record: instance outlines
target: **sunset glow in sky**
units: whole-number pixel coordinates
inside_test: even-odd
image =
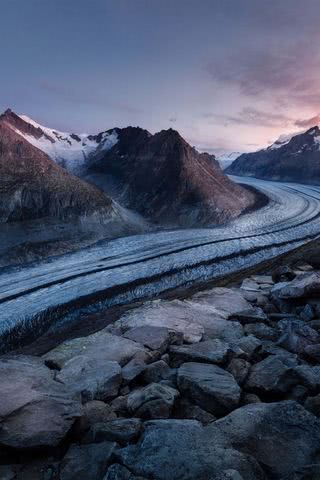
[[[192,144],[201,149],[215,151],[221,149],[241,151],[255,150],[272,142],[281,134],[312,126],[320,122],[320,0],[167,0],[0,0],[1,68],[0,109],[10,107],[19,113],[26,113],[40,123],[62,130],[93,133],[118,126],[138,125],[153,132],[171,127],[176,129]]]

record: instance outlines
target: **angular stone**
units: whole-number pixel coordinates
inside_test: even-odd
[[[83,403],[92,400],[106,400],[115,397],[118,393],[122,379],[121,372],[121,368],[117,362],[111,361],[102,362],[101,357],[95,357],[91,358],[86,355],[81,355],[71,359],[65,363],[61,371],[59,371],[56,377],[58,381],[65,384],[76,394],[81,395]]]
[[[251,292],[258,292],[259,290],[259,284],[255,281],[253,279],[247,278],[248,279],[244,279],[241,285],[241,290],[243,290]]]
[[[173,361],[175,365],[179,365],[182,363],[190,361],[193,362],[199,362],[219,364],[224,364],[231,353],[231,350],[228,344],[218,339],[213,339],[191,345],[171,346],[170,349],[170,357]]]
[[[293,370],[296,364],[294,360],[286,357],[270,356],[260,362],[252,366],[245,384],[245,388],[254,392],[272,394],[286,393],[290,388],[298,383],[297,378]]]
[[[320,441],[320,421],[295,401],[283,401],[274,403],[258,403],[245,406],[234,411],[227,416],[209,425],[206,429],[209,434],[227,448],[234,447],[243,452],[249,452],[268,472],[268,478],[283,479],[292,479],[294,472],[303,467],[317,462],[317,457]]]
[[[185,395],[202,408],[215,415],[222,415],[230,411],[238,406],[240,399],[240,388],[233,377],[230,373],[215,365],[189,362],[184,364],[179,368],[177,381],[179,390]]]
[[[115,443],[107,442],[88,445],[72,445],[63,459],[61,465],[60,480],[101,480],[106,472],[111,457],[115,447]]]
[[[200,422],[204,425],[206,425],[216,420],[216,417],[208,412],[199,407],[199,406],[192,403],[186,398],[181,398],[176,407],[175,412],[175,418],[180,419],[189,419],[196,420]]]
[[[265,480],[265,476],[262,470],[255,460],[249,455],[242,453],[231,447],[220,446],[219,441],[207,431],[210,427],[203,427],[199,422],[192,420],[159,420],[146,423],[143,435],[136,445],[131,445],[122,449],[118,453],[119,461],[136,475],[141,475],[159,480],[177,479],[182,480],[213,480],[225,470],[235,469],[246,480]]]
[[[253,281],[258,283],[259,284],[264,284],[273,285],[274,283],[274,279],[273,281],[272,275],[255,275],[250,278],[253,280]]]
[[[300,318],[305,321],[307,322],[313,319],[314,317],[314,312],[311,305],[308,304],[304,306],[304,307],[300,313]]]
[[[318,363],[320,363],[320,342],[319,344],[307,345],[304,349],[304,353],[312,360]]]
[[[161,380],[168,379],[174,373],[167,363],[162,360],[153,363],[149,365],[147,365],[142,374],[142,378],[144,382],[148,384],[151,383],[157,383],[161,381]]]
[[[243,351],[246,355],[249,360],[254,357],[254,355],[258,352],[262,345],[262,342],[254,336],[253,335],[249,335],[242,338],[238,341],[237,341],[235,345]]]
[[[319,333],[312,328],[301,320],[284,319],[278,322],[278,327],[281,334],[277,344],[282,347],[293,353],[303,353],[305,349],[308,345],[313,344],[320,343],[320,337]]]
[[[296,276],[296,275],[292,269],[288,266],[280,266],[273,272],[272,277],[272,278],[275,283],[292,281]]]
[[[142,430],[142,424],[140,419],[136,418],[117,418],[119,419],[112,420],[102,423],[93,425],[87,434],[85,438],[85,443],[99,443],[105,441],[116,442],[122,445],[125,445],[129,443],[137,440]]]
[[[135,356],[122,368],[122,374],[123,384],[126,385],[135,380],[145,369],[147,365],[146,364],[144,360],[140,358]]]
[[[261,340],[267,340],[274,341],[278,338],[278,334],[276,330],[273,328],[263,323],[256,323],[254,324],[249,324],[245,325],[244,329],[246,334],[248,335],[252,335]]]
[[[0,379],[1,391],[0,414],[0,444],[18,449],[56,446],[63,439],[74,422],[80,415],[81,407],[79,401],[74,399],[71,391],[63,384],[54,380],[53,374],[43,363],[39,358],[22,356],[2,358],[0,362]]]
[[[299,382],[311,391],[316,393],[316,392],[320,391],[320,366],[299,365],[294,368],[294,372]]]
[[[148,480],[143,477],[139,476],[139,477],[132,474],[128,469],[123,466],[119,464],[114,464],[109,467],[106,475],[103,480]]]
[[[251,393],[245,393],[243,396],[242,401],[242,405],[246,405],[256,403],[261,403],[261,399],[256,395]]]
[[[82,408],[82,414],[81,419],[77,422],[78,430],[81,432],[88,430],[91,426],[97,423],[103,423],[107,421],[112,420],[118,418],[111,406],[101,401],[94,400],[86,403]]]
[[[236,359],[232,359],[227,368],[227,372],[228,370],[233,376],[238,384],[241,386],[247,378],[251,365],[250,363],[243,359],[235,358]]]
[[[127,405],[128,410],[138,417],[146,419],[159,418],[168,418],[172,411],[175,402],[179,395],[178,391],[168,386],[154,383],[145,387],[135,390],[128,396]]]
[[[307,397],[304,403],[304,407],[313,414],[318,417],[320,417],[320,394],[317,395],[312,397]]]
[[[293,299],[297,299],[315,297],[319,296],[320,292],[320,277],[319,273],[315,272],[316,273],[307,273],[296,278],[290,282],[280,283],[274,286],[272,290],[272,295],[277,298],[290,300]]]
[[[260,307],[252,307],[249,309],[238,312],[230,318],[238,320],[240,322],[245,325],[247,324],[259,322],[266,322],[268,319],[266,315]]]
[[[153,350],[157,350],[161,353],[165,352],[171,343],[182,343],[183,339],[183,336],[181,332],[170,331],[168,328],[153,326],[147,326],[137,327],[129,330],[124,333],[123,336],[129,339],[137,342]]]
[[[136,353],[145,351],[143,347],[136,343],[130,340],[116,335],[112,335],[105,330],[103,330],[86,337],[81,337],[66,341],[43,356],[46,363],[55,368],[61,369],[67,361],[77,356],[84,354],[88,357],[92,358],[97,357],[99,361],[116,361],[122,366],[126,364]]]

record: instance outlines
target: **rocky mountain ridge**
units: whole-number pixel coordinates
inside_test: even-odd
[[[263,179],[294,182],[312,184],[320,184],[320,130],[318,126],[314,126],[306,131],[292,136],[280,137],[279,140],[267,148],[259,151],[240,155],[226,170],[227,174],[246,176],[252,176]]]

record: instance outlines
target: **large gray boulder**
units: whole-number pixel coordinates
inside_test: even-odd
[[[178,371],[177,381],[180,392],[191,399],[195,403],[207,411],[215,415],[222,415],[229,412],[238,406],[240,399],[240,395],[241,391],[239,386],[232,375],[225,370],[215,365],[200,363],[189,362],[182,365]]]
[[[292,478],[294,472],[307,465],[317,462],[317,458],[320,442],[320,421],[295,401],[283,401],[276,403],[257,403],[245,406],[236,410],[224,418],[213,423],[206,427],[207,433],[227,448],[233,447],[243,452],[251,454],[265,469],[270,474],[270,478],[281,479],[285,477]]]
[[[245,388],[258,393],[271,394],[275,394],[286,393],[290,388],[298,383],[294,368],[297,364],[296,360],[290,357],[272,355],[252,366],[245,384]]]
[[[127,401],[127,408],[135,416],[147,419],[158,418],[168,418],[172,411],[175,401],[179,396],[179,392],[170,386],[154,383],[145,387],[132,391],[129,395]]]
[[[115,447],[115,443],[109,442],[105,442],[101,443],[84,445],[72,445],[61,462],[60,473],[60,480],[101,480],[105,474]]]
[[[101,357],[90,357],[86,355],[80,355],[67,361],[62,369],[57,375],[57,380],[65,384],[76,394],[81,395],[83,403],[93,400],[105,400],[110,399],[116,396],[122,381],[121,368],[117,362],[111,361],[101,361]]]
[[[85,337],[81,337],[69,340],[64,342],[43,356],[46,363],[52,367],[60,369],[64,366],[67,361],[84,354],[92,359],[96,358],[98,362],[116,361],[122,366],[129,362],[132,357],[139,352],[144,352],[145,348],[133,341],[119,336],[113,335],[104,330]]]
[[[226,343],[218,339],[209,340],[195,344],[190,345],[172,346],[170,348],[170,358],[177,364],[191,361],[192,362],[201,362],[208,363],[221,364],[225,363],[228,357],[231,353],[230,346]]]
[[[29,448],[52,447],[58,445],[65,436],[74,422],[80,415],[81,406],[79,400],[74,398],[73,392],[68,389],[64,384],[54,380],[53,374],[44,364],[41,360],[35,357],[17,356],[0,359],[0,383],[1,387],[0,416],[0,444],[20,449]]]
[[[160,420],[147,422],[143,435],[137,444],[126,447],[118,452],[120,462],[128,468],[135,475],[139,475],[156,480],[167,480],[171,479],[188,480],[207,480],[216,479],[225,470],[235,469],[246,480],[265,480],[265,475],[254,458],[231,447],[220,446],[213,435],[206,433],[206,428],[196,421],[192,420]]]

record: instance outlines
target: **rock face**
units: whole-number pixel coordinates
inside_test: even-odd
[[[204,153],[200,154],[181,137],[178,132],[171,129],[151,135],[148,131],[138,128],[129,127],[122,129],[114,129],[117,135],[118,141],[111,149],[93,155],[89,169],[92,180],[101,185],[109,192],[110,182],[117,185],[119,202],[150,219],[167,224],[193,225],[216,224],[222,223],[237,216],[244,210],[253,206],[255,202],[255,195],[251,192],[230,181],[223,173],[214,157]],[[103,183],[103,178],[108,178]]]
[[[72,392],[63,384],[54,380],[53,374],[38,358],[18,356],[6,359],[1,359],[0,364],[1,399],[0,412],[0,444],[20,449],[56,446],[63,439],[74,422],[80,415],[80,405],[77,399],[72,398]]]
[[[316,126],[303,133],[294,136],[288,140],[278,141],[266,149],[251,153],[241,155],[226,169],[226,173],[230,174],[246,176],[253,176],[259,178],[272,180],[291,181],[302,183],[320,184],[320,151],[319,147],[320,133],[319,127]]]
[[[81,216],[86,217],[90,216],[108,219],[119,216],[116,205],[104,194],[94,187],[71,175],[55,163],[44,153],[32,145],[15,130],[14,123],[17,116],[8,110],[4,115],[0,116],[0,223],[33,219],[44,217],[55,217],[62,219]]]

